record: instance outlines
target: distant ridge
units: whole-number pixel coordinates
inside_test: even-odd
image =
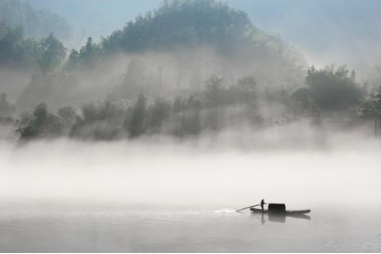
[[[12,28],[22,27],[26,37],[42,38],[47,37],[50,33],[54,33],[58,38],[63,39],[70,38],[73,34],[72,28],[64,18],[46,9],[37,9],[27,0],[0,0],[0,21],[6,23],[6,25]]]

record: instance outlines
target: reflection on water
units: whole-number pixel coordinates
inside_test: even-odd
[[[379,213],[363,211],[358,213],[349,214],[345,212],[327,212],[317,208],[311,216],[313,220],[306,217],[302,218],[245,213],[236,213],[231,209],[197,210],[109,208],[89,208],[61,207],[38,209],[5,207],[0,210],[0,248],[2,252],[185,252],[337,252],[377,252],[381,251],[380,235],[381,231]]]

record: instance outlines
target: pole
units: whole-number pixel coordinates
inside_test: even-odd
[[[235,211],[238,212],[239,212],[246,209],[259,206],[260,205],[262,204],[258,204],[256,205],[255,205],[247,207],[237,210]]]

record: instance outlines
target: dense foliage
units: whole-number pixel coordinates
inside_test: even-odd
[[[378,91],[373,94],[362,104],[361,109],[361,114],[364,119],[380,119],[381,121],[381,85],[378,90]]]
[[[79,52],[75,50],[71,52],[68,64],[68,69],[73,70],[79,65],[86,67],[89,63],[94,64],[108,56],[121,52],[130,53],[139,53],[150,51],[170,51],[181,48],[189,50],[205,46],[211,47],[220,55],[246,62],[250,59],[261,60],[264,65],[271,62],[275,68],[278,64],[283,65],[285,71],[293,72],[300,66],[300,56],[284,43],[279,37],[268,34],[256,28],[247,16],[245,12],[236,10],[219,1],[209,0],[173,0],[164,2],[161,7],[143,16],[138,16],[134,21],[128,22],[124,29],[116,31],[102,40],[100,44],[94,44],[90,37],[87,43]]]
[[[22,28],[12,28],[0,22],[0,68],[9,69],[33,70],[24,89],[19,95],[15,106],[9,102],[5,93],[0,96],[0,120],[15,123],[21,140],[64,137],[93,140],[112,140],[124,138],[136,138],[147,135],[163,134],[178,137],[194,136],[207,132],[216,132],[232,127],[246,125],[254,129],[304,120],[315,126],[324,126],[324,119],[341,117],[352,122],[358,122],[364,119],[378,119],[381,115],[381,89],[365,100],[367,93],[373,92],[379,81],[379,68],[375,68],[368,81],[370,88],[356,81],[356,73],[343,66],[336,68],[332,65],[322,69],[310,68],[299,78],[301,71],[297,57],[279,38],[260,31],[250,22],[245,13],[231,8],[218,1],[194,0],[164,1],[160,8],[128,23],[124,29],[115,32],[97,44],[90,37],[81,49],[71,51],[67,58],[65,46],[52,34],[42,39],[24,39]],[[122,63],[112,63],[120,51],[127,54]],[[94,102],[108,93],[107,99],[101,102]],[[120,72],[110,72],[115,67],[120,68]],[[34,112],[20,113],[33,108]]]
[[[106,51],[111,51],[116,49],[120,49],[126,51],[143,51],[151,49],[172,49],[176,46],[187,47],[198,46],[201,44],[209,44],[217,46],[222,49],[228,49],[237,44],[243,42],[248,38],[245,33],[255,29],[244,12],[232,9],[220,2],[214,1],[165,1],[163,5],[158,9],[143,16],[138,16],[134,22],[129,22],[126,27],[122,30],[115,32],[102,43]]]
[[[308,70],[306,81],[307,86],[313,99],[317,104],[320,109],[330,111],[338,111],[348,109],[359,104],[364,93],[356,82],[356,76],[353,70],[349,75],[349,71],[344,65],[336,69],[333,65],[321,70],[317,70],[313,67]]]
[[[14,117],[16,113],[16,109],[15,105],[14,105],[7,100],[7,95],[4,93],[3,92],[0,96],[0,123],[8,122],[8,121]]]
[[[38,69],[45,73],[54,70],[62,64],[66,56],[66,50],[62,43],[51,33],[47,38],[39,40],[31,39],[25,39],[23,36],[23,31],[21,27],[13,29],[8,27],[3,23],[0,23],[0,67],[22,69]]]
[[[202,91],[194,93],[188,96],[165,97],[147,97],[142,93],[132,102],[123,101],[110,94],[105,101],[96,103],[85,103],[80,110],[71,106],[58,109],[57,114],[49,113],[46,104],[38,104],[33,113],[24,114],[17,122],[17,131],[20,135],[21,140],[29,140],[39,138],[46,138],[69,137],[79,139],[102,140],[112,140],[124,138],[135,138],[147,135],[163,134],[178,137],[184,137],[198,135],[205,132],[217,132],[231,127],[243,125],[252,126],[253,129],[274,125],[284,124],[305,119],[317,127],[322,126],[323,116],[328,116],[332,113],[349,112],[355,106],[348,103],[348,98],[338,96],[333,105],[340,105],[340,107],[325,106],[321,107],[315,99],[319,94],[307,84],[310,76],[306,77],[306,87],[298,89],[294,92],[280,88],[276,90],[258,87],[256,79],[251,76],[244,77],[231,84],[223,78],[213,75],[207,81]],[[380,90],[363,103],[359,108],[359,114],[351,120],[370,119],[377,119],[381,117],[381,87]],[[319,82],[319,76],[315,76],[315,86],[321,85],[329,94],[336,91],[336,85],[347,80],[346,75],[342,76],[343,81],[337,81],[337,77],[330,83],[320,82],[327,81],[324,74]],[[6,100],[6,95],[1,96],[0,111],[14,116],[15,109],[13,105]],[[319,70],[311,69],[309,73],[324,73],[328,69]],[[271,108],[275,108],[277,113],[267,113]],[[340,67],[341,72],[347,72],[344,67]],[[356,93],[362,89],[356,85]]]
[[[235,124],[235,120],[230,119],[229,115],[236,114],[243,119],[249,119],[251,124],[261,124],[262,120],[256,107],[256,100],[258,91],[254,77],[246,77],[239,80],[236,84],[228,85],[225,80],[213,75],[207,82],[205,89],[201,92],[188,97],[178,96],[173,99],[159,98],[149,100],[144,94],[139,95],[135,102],[127,106],[110,96],[103,103],[87,103],[82,106],[81,111],[77,112],[75,108],[71,107],[60,108],[56,114],[49,113],[45,104],[39,104],[35,109],[33,114],[23,115],[19,121],[17,131],[20,135],[22,140],[28,140],[36,138],[47,138],[69,136],[74,138],[100,140],[111,140],[124,137],[136,138],[144,134],[151,135],[161,133],[180,137],[199,134],[204,131],[213,130],[219,130],[230,125]]]

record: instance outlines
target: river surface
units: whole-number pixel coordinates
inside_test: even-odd
[[[2,252],[381,252],[381,210],[368,211],[360,209],[343,210],[333,207],[326,209],[314,208],[307,218],[275,217],[247,212],[237,213],[229,209],[166,209],[115,207],[109,208],[98,206],[99,207],[50,206],[46,204],[38,207],[28,206],[10,206],[2,207],[0,214],[0,248]]]
[[[381,146],[379,142],[351,140],[347,136],[339,145],[321,149],[283,149],[258,150],[187,147],[183,145],[107,143],[94,144],[65,142],[31,144],[23,147],[0,146],[0,252],[381,252]],[[290,210],[311,209],[310,217],[300,218],[253,215],[248,211],[237,213],[236,209],[259,203],[262,198],[271,203],[285,203]]]

